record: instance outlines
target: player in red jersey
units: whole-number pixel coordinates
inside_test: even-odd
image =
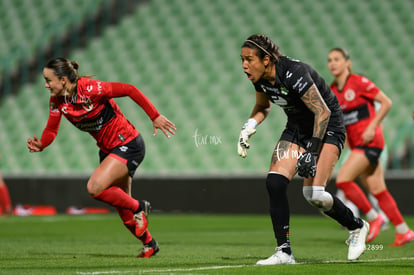
[[[9,215],[12,213],[12,206],[9,192],[6,184],[1,174],[0,175],[0,216],[4,216]]]
[[[152,237],[147,228],[148,224],[147,218],[150,208],[149,202],[132,198],[131,191],[132,177],[145,155],[145,146],[142,138],[137,129],[126,119],[113,98],[129,96],[133,100],[145,111],[152,121],[155,136],[158,128],[168,137],[175,134],[176,126],[164,116],[159,114],[157,110],[147,97],[134,86],[123,83],[105,82],[78,76],[78,63],[72,62],[65,58],[57,58],[48,62],[43,71],[45,86],[51,93],[48,122],[40,140],[36,137],[27,139],[27,145],[30,152],[39,152],[51,144],[57,135],[62,115],[80,130],[85,131],[94,137],[99,148],[100,163],[88,181],[87,190],[94,199],[110,204],[116,208],[124,224],[144,245],[138,257],[150,257],[158,252],[159,248],[157,242]]]
[[[353,73],[349,54],[344,49],[334,48],[329,52],[328,61],[328,68],[335,79],[330,87],[337,97],[343,112],[347,133],[347,140],[351,150],[350,155],[339,171],[336,180],[336,185],[344,192],[346,197],[354,203],[366,216],[370,224],[370,230],[367,241],[372,241],[378,234],[384,219],[372,206],[362,190],[354,181],[358,176],[361,182],[378,201],[380,207],[396,227],[396,238],[392,246],[400,246],[414,239],[414,233],[405,222],[394,199],[386,188],[382,164],[378,161],[385,144],[382,129],[380,124],[392,105],[391,100],[372,82],[368,78]],[[375,101],[381,104],[379,110],[375,110]]]

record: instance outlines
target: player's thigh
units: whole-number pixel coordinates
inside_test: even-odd
[[[93,195],[98,194],[111,186],[118,186],[128,193],[130,192],[130,185],[131,179],[128,173],[128,169],[126,164],[122,161],[117,158],[113,157],[112,155],[108,155],[100,164],[95,170],[90,178],[88,182],[87,188],[89,193]]]
[[[366,156],[364,152],[359,150],[352,150],[348,158],[340,169],[337,176],[336,181],[339,182],[353,181],[365,171],[369,170],[370,168],[370,163]]]
[[[303,149],[298,146],[299,145],[284,140],[282,140],[277,143],[273,152],[270,166],[269,171],[278,173],[282,175],[291,180],[296,173],[296,166],[298,158]]]
[[[380,161],[377,166],[371,171],[363,172],[360,177],[361,181],[361,182],[366,189],[372,194],[377,194],[385,190],[386,189],[386,185],[384,176],[384,172]]]

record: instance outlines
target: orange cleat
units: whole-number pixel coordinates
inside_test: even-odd
[[[381,229],[381,227],[384,223],[385,222],[385,218],[380,214],[378,214],[377,219],[368,222],[370,226],[369,235],[368,233],[367,240],[365,241],[369,242],[373,241],[378,235]]]
[[[141,206],[143,210],[136,213],[134,213],[134,218],[137,223],[136,232],[135,234],[140,237],[141,236],[144,234],[148,226],[148,221],[147,216],[149,215],[151,208],[151,206],[149,202],[144,200],[140,203],[144,204]]]
[[[396,237],[394,243],[389,246],[401,246],[413,240],[414,238],[414,233],[410,228],[406,233],[400,234],[396,233]]]
[[[137,258],[149,258],[152,256],[153,256],[159,252],[159,247],[157,242],[153,239],[152,241],[148,243],[144,245],[144,246],[141,250],[140,254],[137,255]]]

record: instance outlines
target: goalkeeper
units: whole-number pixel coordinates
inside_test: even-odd
[[[238,142],[238,154],[245,159],[249,147],[248,140],[256,132],[255,128],[268,116],[272,102],[282,107],[287,116],[287,125],[275,147],[266,183],[270,204],[270,214],[277,245],[275,253],[266,259],[258,261],[257,265],[268,265],[291,264],[295,263],[290,244],[289,233],[289,221],[290,217],[287,190],[289,183],[296,173],[304,178],[303,193],[306,200],[313,206],[319,209],[342,225],[350,230],[348,260],[356,260],[365,250],[365,241],[369,228],[368,223],[354,216],[351,210],[332,194],[328,193],[325,189],[341,152],[345,138],[345,129],[341,109],[335,96],[323,79],[316,71],[307,64],[283,55],[275,44],[265,35],[256,34],[249,37],[243,44],[241,50],[241,59],[244,72],[256,89],[256,102],[249,118],[242,128]]]

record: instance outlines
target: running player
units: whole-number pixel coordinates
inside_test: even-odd
[[[344,192],[346,197],[354,203],[366,216],[370,224],[370,230],[367,241],[372,241],[378,235],[384,219],[371,204],[360,187],[354,181],[358,176],[361,182],[378,201],[380,207],[395,226],[396,232],[396,238],[392,246],[400,246],[414,239],[414,233],[405,222],[394,199],[388,191],[385,183],[383,167],[379,159],[385,143],[382,129],[380,124],[392,105],[391,101],[376,85],[367,78],[353,73],[350,58],[348,52],[340,48],[330,50],[328,57],[328,68],[335,79],[331,85],[331,89],[335,94],[343,111],[347,134],[347,139],[351,152],[348,158],[340,169],[336,179],[336,185]],[[380,107],[376,113],[374,102],[380,102]]]
[[[253,83],[256,91],[256,102],[250,117],[242,128],[238,143],[238,152],[241,157],[246,157],[246,151],[249,147],[248,140],[256,132],[256,127],[268,116],[272,102],[282,107],[287,116],[287,125],[275,147],[266,181],[270,204],[270,214],[277,243],[276,253],[266,259],[258,261],[258,265],[293,264],[295,260],[292,254],[289,236],[289,222],[290,216],[287,192],[288,184],[296,173],[304,177],[303,194],[308,202],[342,225],[350,230],[348,260],[356,260],[365,251],[365,241],[369,228],[368,223],[354,216],[351,210],[346,207],[340,200],[325,190],[327,184],[342,150],[345,137],[345,130],[340,107],[334,95],[328,86],[316,71],[308,65],[284,55],[280,52],[278,47],[266,35],[256,34],[249,37],[243,44],[241,50],[242,67],[249,80]]]
[[[87,190],[93,198],[109,204],[116,208],[124,224],[144,245],[137,257],[150,257],[156,254],[159,250],[158,244],[147,229],[148,223],[147,218],[150,208],[149,202],[142,200],[137,200],[131,197],[131,187],[133,175],[144,157],[145,153],[145,145],[142,137],[136,128],[126,119],[113,98],[128,96],[144,110],[152,121],[155,136],[158,128],[168,137],[174,133],[175,127],[167,118],[160,114],[147,97],[134,86],[123,83],[105,82],[78,76],[78,63],[72,62],[65,58],[57,58],[48,62],[43,71],[45,86],[51,94],[48,122],[40,140],[36,136],[27,140],[27,145],[30,152],[40,152],[53,142],[58,132],[62,114],[77,128],[88,133],[96,139],[99,150],[100,163],[90,178],[87,184]]]

